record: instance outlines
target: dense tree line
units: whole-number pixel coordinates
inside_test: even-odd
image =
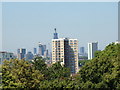
[[[76,75],[72,76],[71,77],[69,68],[62,66],[61,66],[60,62],[58,62],[49,67],[48,68],[44,61],[41,57],[37,57],[31,62],[30,62],[23,60],[19,60],[15,59],[8,61],[5,60],[3,65],[2,68],[2,80],[3,88],[44,88],[48,89],[53,88],[61,89],[66,88],[78,89],[85,88],[103,88],[116,89],[120,89],[120,44],[116,44],[112,43],[113,44],[109,44],[103,51],[97,51],[95,54],[95,58],[86,63],[81,67],[79,72]]]

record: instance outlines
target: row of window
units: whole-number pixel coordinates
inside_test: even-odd
[[[63,61],[63,58],[52,58],[52,60],[59,60]]]

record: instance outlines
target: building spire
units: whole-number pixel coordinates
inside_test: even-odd
[[[55,32],[56,34],[56,28],[54,28]]]
[[[58,33],[56,32],[56,28],[54,28],[55,31],[53,39],[58,39]]]

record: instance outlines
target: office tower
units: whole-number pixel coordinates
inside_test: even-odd
[[[33,59],[33,55],[32,52],[28,52],[26,55],[26,60],[32,60]]]
[[[33,50],[35,56],[37,53],[37,48],[34,48],[34,52]]]
[[[70,68],[71,73],[74,74],[78,71],[78,41],[79,40],[75,39],[62,38],[58,39],[52,39],[52,64],[56,63],[56,62],[60,61],[62,65],[64,65],[66,67]]]
[[[98,42],[90,42],[92,43],[88,43],[88,59],[92,59],[94,56],[95,51],[99,50],[98,49]]]
[[[52,63],[52,52],[50,52],[49,55],[50,59],[50,63]]]
[[[80,54],[84,55],[82,54],[86,53],[84,51],[84,47],[80,47]]]
[[[1,64],[3,60],[8,60],[16,58],[15,57],[15,55],[13,53],[9,52],[0,52],[0,64]]]
[[[42,55],[43,47],[41,43],[39,41],[38,47],[39,45],[38,51],[38,53],[41,57]]]
[[[42,45],[42,55],[44,55],[44,53],[46,50],[46,45]]]
[[[19,48],[17,52],[18,54],[18,59],[20,60],[25,58],[26,54],[26,49],[20,48],[20,50]]]
[[[44,58],[47,58],[48,56],[48,50],[45,50],[44,53]]]
[[[55,31],[53,39],[58,39],[58,33],[56,32],[56,28],[54,29]]]
[[[46,51],[46,45],[42,45],[39,41],[39,48],[38,53],[40,56],[44,56],[44,52]]]

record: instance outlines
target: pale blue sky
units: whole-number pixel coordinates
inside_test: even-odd
[[[2,49],[2,2],[0,2],[0,52]]]
[[[33,49],[33,47],[38,47],[38,42],[40,42],[47,45],[48,47],[48,43],[51,43],[51,39],[53,38],[54,28],[57,28],[57,32],[59,33],[59,37],[63,37],[76,38],[79,40],[79,47],[84,46],[87,51],[87,43],[90,42],[94,41],[98,41],[99,47],[99,49],[104,49],[104,47],[108,44],[117,40],[118,38],[118,11],[117,2],[110,2],[112,3],[106,2],[75,2],[58,2],[45,2],[47,3],[41,2],[34,2],[36,3],[30,2],[12,3],[4,2],[2,7],[3,23],[2,21],[3,30],[3,34],[2,32],[3,38],[3,50],[7,51],[16,52],[17,48],[19,48],[23,47],[28,49],[28,51],[34,50]]]

